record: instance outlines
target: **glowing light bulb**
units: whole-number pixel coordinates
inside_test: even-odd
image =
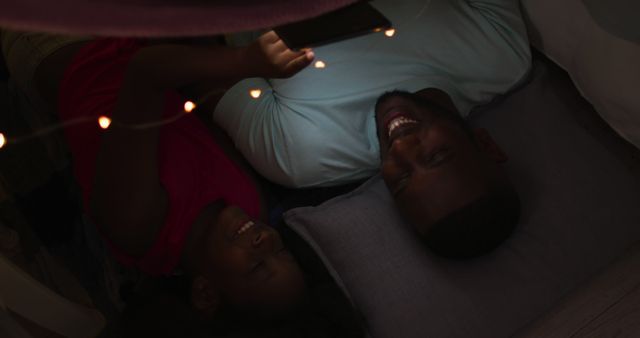
[[[4,147],[6,143],[6,139],[3,133],[0,133],[0,149]]]
[[[315,62],[314,67],[318,69],[322,69],[326,67],[326,65],[323,61],[319,60]]]
[[[260,97],[262,92],[260,89],[251,89],[249,93],[252,98],[256,99]]]
[[[391,37],[394,36],[395,32],[395,29],[391,28],[393,29],[389,29],[384,32],[384,33],[387,37]]]
[[[382,28],[376,28],[372,31],[377,32],[383,31],[382,30]]]
[[[186,113],[190,113],[196,108],[196,104],[194,102],[190,101],[186,101],[184,104],[184,110]]]
[[[100,116],[98,120],[98,122],[101,128],[106,130],[111,124],[111,119],[105,116]]]

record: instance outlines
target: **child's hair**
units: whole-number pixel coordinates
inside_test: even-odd
[[[343,296],[335,294],[337,290],[330,286],[321,286],[313,289],[309,299],[290,317],[275,321],[249,321],[242,318],[242,314],[227,312],[222,314],[212,322],[204,322],[177,287],[181,282],[176,283],[175,278],[171,281],[156,281],[154,285],[135,295],[129,301],[120,321],[121,336],[126,338],[143,337],[166,338],[180,337],[189,338],[214,337],[297,337],[359,337],[363,335],[361,326],[349,304]]]
[[[144,281],[130,297],[126,300],[127,304],[120,319],[121,337],[154,337],[158,338],[181,337],[189,338],[202,337],[207,337],[206,331],[198,319],[187,298],[187,278],[176,277]]]
[[[329,275],[320,260],[306,244],[290,230],[284,229],[281,234],[299,262],[306,276],[309,293],[305,300],[296,311],[286,318],[267,321],[247,320],[243,314],[223,305],[222,309],[213,321],[205,321],[190,304],[191,280],[187,275],[148,280],[138,286],[127,301],[127,305],[120,321],[121,337],[152,337],[156,338],[175,337],[195,338],[206,337],[346,337],[362,337],[364,333],[361,323],[350,303]]]

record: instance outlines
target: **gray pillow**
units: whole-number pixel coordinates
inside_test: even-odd
[[[351,193],[338,197],[319,206],[294,209],[286,214],[286,222],[315,249],[364,318],[372,336],[377,338],[430,337],[507,337],[546,311],[566,293],[604,266],[640,237],[640,173],[636,149],[620,139],[600,121],[594,111],[580,96],[564,73],[554,67],[535,62],[532,82],[491,108],[475,115],[471,123],[487,128],[510,157],[507,168],[521,196],[523,209],[520,224],[511,238],[495,251],[484,257],[462,262],[450,261],[434,256],[418,240],[410,228],[401,221],[380,177],[375,177]]]

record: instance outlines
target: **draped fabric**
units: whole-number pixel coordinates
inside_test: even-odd
[[[167,0],[18,0],[0,2],[0,26],[15,29],[41,31],[78,35],[132,36],[159,37],[198,36],[235,32],[268,27],[313,17],[355,2],[356,0]]]

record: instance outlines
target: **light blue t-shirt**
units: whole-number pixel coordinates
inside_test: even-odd
[[[213,115],[215,122],[225,129],[240,150],[257,171],[270,180],[283,185],[295,187],[326,186],[342,184],[371,176],[379,170],[379,151],[374,115],[374,106],[377,98],[385,92],[398,89],[413,92],[427,88],[438,88],[448,93],[463,116],[467,116],[472,107],[491,101],[495,96],[507,92],[524,77],[530,66],[530,51],[518,0],[386,0],[371,3],[390,19],[396,31],[391,38],[381,32],[313,49],[317,60],[323,61],[327,67],[320,69],[311,66],[288,79],[246,79],[233,86],[222,98]],[[260,89],[263,94],[254,100],[248,93],[253,89]]]

